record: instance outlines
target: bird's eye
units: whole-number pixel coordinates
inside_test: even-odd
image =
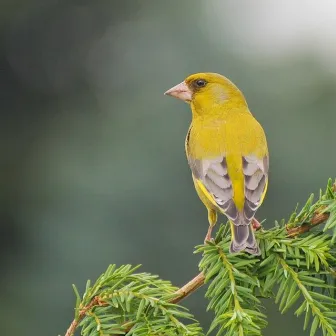
[[[206,81],[202,79],[199,79],[195,81],[196,86],[199,88],[204,87],[206,85]]]

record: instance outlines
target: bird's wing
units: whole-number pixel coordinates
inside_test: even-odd
[[[248,225],[251,221],[257,209],[261,203],[266,190],[267,184],[268,158],[266,155],[262,160],[252,155],[242,157],[242,164],[244,179],[244,204],[243,209],[239,211],[234,201],[234,189],[228,171],[226,156],[222,155],[215,158],[198,160],[189,157],[188,160],[193,174],[209,201],[217,207],[221,212],[225,213],[232,222],[237,225]]]
[[[225,156],[220,156],[210,159],[204,159],[200,160],[191,158],[189,156],[188,160],[193,174],[202,191],[204,192],[209,201],[217,207],[231,219],[237,217],[237,209],[233,201],[233,189],[232,182],[228,174],[227,164]]]
[[[256,211],[261,204],[265,195],[267,188],[268,179],[269,159],[267,154],[261,160],[254,155],[242,156],[243,163],[244,185],[244,191],[245,199],[243,212],[244,214],[244,219],[249,222],[252,220]]]

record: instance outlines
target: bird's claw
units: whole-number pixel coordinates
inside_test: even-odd
[[[214,243],[215,241],[215,239],[211,237],[209,238],[206,237],[204,241],[204,244],[208,244],[206,243],[209,242]]]

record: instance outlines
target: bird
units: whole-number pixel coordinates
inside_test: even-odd
[[[229,220],[231,231],[230,253],[237,253],[243,251],[253,255],[260,255],[260,249],[255,237],[252,222],[257,226],[261,226],[254,216],[264,199],[268,184],[269,156],[267,142],[264,130],[260,124],[251,113],[243,94],[229,79],[217,73],[205,73],[190,74],[184,81],[168,90],[165,94],[179,99],[191,105],[192,119],[185,141],[185,149],[188,163],[190,167],[195,188],[199,197],[207,209],[209,226],[204,242],[211,240],[212,230],[218,219],[218,214],[224,214]]]

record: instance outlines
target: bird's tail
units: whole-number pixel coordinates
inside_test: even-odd
[[[230,253],[236,253],[244,250],[249,253],[253,255],[260,255],[260,249],[256,240],[254,234],[251,224],[247,225],[236,225],[231,222],[232,241],[230,247]]]

